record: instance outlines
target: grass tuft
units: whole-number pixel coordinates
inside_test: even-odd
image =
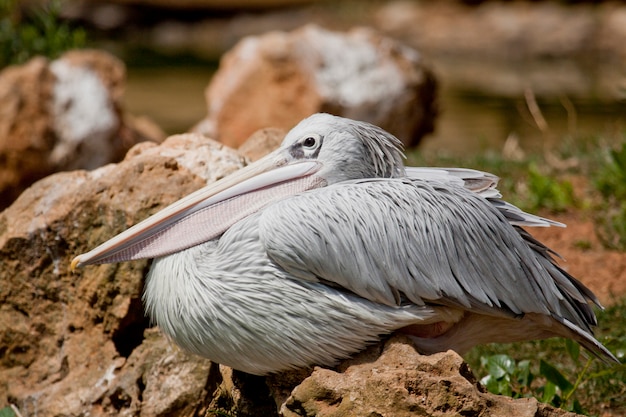
[[[598,169],[594,179],[594,185],[602,197],[596,206],[596,213],[595,220],[598,227],[598,236],[605,246],[612,249],[626,250],[626,142],[623,142],[618,149],[610,149],[605,153],[604,164]]]
[[[19,0],[0,0],[0,68],[13,64],[20,64],[37,55],[41,55],[51,58],[56,58],[64,52],[70,49],[84,47],[86,43],[86,32],[81,28],[74,28],[60,18],[60,0],[54,0],[48,1],[26,12],[21,8]]]

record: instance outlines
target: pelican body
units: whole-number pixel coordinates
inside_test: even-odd
[[[314,365],[332,365],[397,330],[408,334],[424,354],[451,349],[461,353],[478,344],[527,340],[558,336],[571,338],[607,362],[618,360],[591,335],[596,321],[592,305],[601,306],[592,292],[556,264],[552,252],[521,227],[563,226],[558,223],[526,213],[500,199],[496,176],[473,170],[453,168],[405,168],[401,144],[394,136],[371,124],[319,113],[302,121],[288,133],[279,149],[253,164],[182,199],[89,252],[76,257],[71,266],[154,258],[145,284],[144,301],[147,312],[162,331],[187,350],[233,368],[259,375]]]

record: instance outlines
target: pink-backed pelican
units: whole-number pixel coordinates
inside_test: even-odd
[[[318,113],[302,121],[288,133],[279,149],[236,173],[191,194],[94,249],[73,259],[72,267],[155,257],[145,283],[144,302],[148,314],[163,331],[186,350],[239,370],[258,375],[313,365],[332,365],[395,331],[407,333],[424,354],[451,349],[461,353],[478,344],[558,337],[572,338],[607,362],[618,360],[591,334],[597,319],[591,305],[600,303],[590,290],[555,263],[552,251],[536,240],[523,227],[563,225],[524,212],[500,199],[495,175],[467,169],[404,167],[400,141],[375,125]]]

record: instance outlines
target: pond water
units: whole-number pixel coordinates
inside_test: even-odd
[[[127,111],[136,116],[142,115],[147,116],[164,130],[168,134],[184,133],[207,115],[207,107],[204,92],[210,81],[214,71],[213,67],[202,68],[198,66],[188,67],[177,67],[158,66],[160,67],[148,68],[144,67],[135,69],[131,68],[127,69],[127,80],[124,101]]]
[[[582,99],[574,100],[566,98],[547,100],[537,100],[541,118],[545,121],[545,126],[530,113],[527,100],[523,97],[514,98],[498,97],[476,94],[468,94],[451,89],[443,88],[440,95],[441,114],[438,120],[435,133],[426,139],[422,147],[424,151],[435,151],[457,156],[478,151],[501,151],[508,138],[516,140],[522,150],[529,152],[539,152],[557,147],[563,138],[582,139],[592,136],[603,136],[608,142],[617,141],[626,134],[626,104],[614,102],[603,102]]]
[[[528,104],[523,95],[502,97],[475,92],[470,93],[448,85],[443,79],[439,92],[439,105],[441,110],[434,133],[426,137],[420,148],[427,152],[444,153],[454,157],[489,150],[500,152],[507,138],[514,136],[524,151],[537,152],[557,145],[563,137],[583,137],[602,135],[608,142],[620,140],[626,133],[626,102],[595,99],[570,99],[564,95],[557,98],[536,100],[548,128],[542,131],[537,127],[537,123],[528,110]],[[207,109],[204,93],[215,67],[167,67],[129,69],[125,98],[126,109],[133,114],[148,116],[169,134],[186,132],[205,116]]]

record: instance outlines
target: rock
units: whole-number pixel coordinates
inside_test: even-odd
[[[174,360],[190,365],[173,365],[165,359],[173,354],[171,350],[145,347],[147,353],[141,359],[133,360],[136,348],[143,343],[143,332],[149,325],[144,315],[141,299],[143,279],[147,270],[147,261],[91,267],[73,275],[69,271],[69,263],[73,255],[92,248],[174,200],[241,167],[244,159],[233,151],[200,135],[189,134],[170,137],[163,145],[143,143],[133,148],[123,162],[94,170],[57,173],[34,184],[0,215],[0,388],[0,407],[12,402],[26,415],[138,415],[134,410],[139,410],[146,415],[164,415],[171,410],[186,410],[192,394],[171,388],[166,395],[161,375],[169,375],[182,381],[197,380],[193,368],[204,362],[197,358],[181,360],[175,355]],[[206,377],[202,377],[201,389],[205,387]]]
[[[426,356],[418,354],[410,340],[404,336],[395,336],[386,343],[380,357],[377,349],[370,349],[354,359],[340,371],[318,368],[296,388],[280,409],[284,417],[309,416],[325,417],[356,416],[456,416],[460,415],[483,416],[550,417],[575,415],[537,402],[534,398],[514,399],[502,397],[486,392],[477,382],[467,365],[459,355],[452,351]]]
[[[7,67],[0,75],[0,162],[0,209],[5,208],[31,183],[54,172],[75,169],[92,169],[114,161],[120,160],[131,146],[143,140],[162,141],[163,134],[144,120],[137,123],[122,111],[123,86],[125,74],[124,66],[119,60],[103,52],[88,50],[68,52],[58,59],[51,62],[40,56],[21,66]]]
[[[117,377],[110,382],[110,386],[100,397],[103,411],[108,415],[116,415],[120,413],[130,415],[140,415],[146,417],[171,415],[194,416],[207,395],[207,390],[212,388],[206,381],[219,378],[219,368],[209,361],[187,353],[181,350],[164,336],[156,328],[146,330],[142,344],[135,349],[121,368]]]
[[[450,53],[478,55],[484,59],[495,56],[511,59],[529,58],[533,56],[554,57],[570,55],[578,51],[588,50],[587,42],[591,39],[595,24],[591,8],[584,5],[564,5],[556,3],[545,3],[518,2],[509,4],[485,2],[475,5],[436,2],[423,5],[405,1],[397,1],[383,5],[374,17],[377,26],[387,33],[397,34],[403,39],[411,39],[413,44],[417,43],[430,51],[434,50]],[[559,30],[550,30],[556,26]]]
[[[238,149],[239,153],[251,161],[255,161],[266,155],[279,147],[287,132],[287,130],[275,128],[264,128],[252,134],[249,139],[244,142]]]
[[[275,32],[245,38],[223,57],[218,70],[207,89],[208,116],[196,126],[195,130],[216,138],[231,147],[237,147],[255,131],[269,126],[288,129],[305,117],[317,112],[327,112],[376,124],[398,136],[406,146],[416,145],[425,134],[432,131],[437,108],[435,102],[436,83],[433,74],[425,65],[417,52],[371,30],[362,28],[345,33],[333,32],[314,25],[309,25],[290,33]]]
[[[47,61],[42,58],[34,58],[22,67],[9,67],[0,74],[0,158],[3,162],[0,166],[0,209],[9,205],[25,185],[50,173],[45,155],[53,147],[54,137],[50,127],[51,123],[46,104],[51,100],[54,77],[49,70]]]

